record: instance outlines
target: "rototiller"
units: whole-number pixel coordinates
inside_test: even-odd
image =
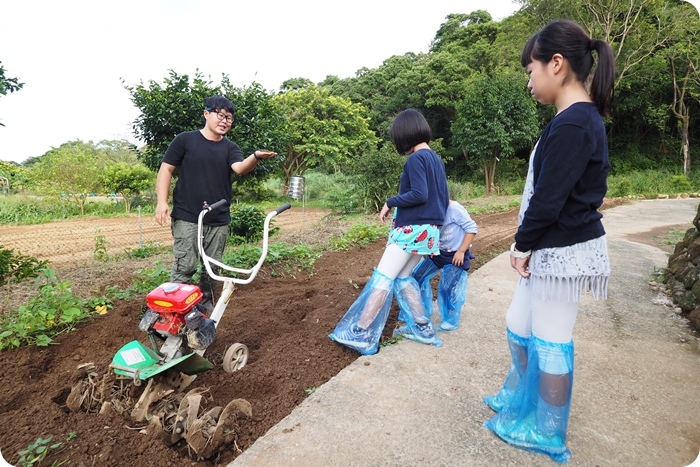
[[[252,415],[250,404],[240,398],[232,401],[224,408],[216,407],[200,415],[203,390],[194,388],[183,397],[172,397],[190,385],[199,373],[212,369],[214,365],[202,355],[215,340],[217,327],[234,291],[235,284],[248,284],[255,278],[267,255],[268,249],[269,226],[272,218],[291,207],[287,202],[267,215],[264,222],[261,254],[256,264],[251,269],[241,269],[226,265],[206,255],[203,246],[203,219],[209,212],[226,204],[227,200],[221,200],[211,205],[205,202],[198,219],[198,249],[206,271],[212,279],[223,283],[221,294],[209,316],[198,305],[204,296],[197,285],[166,282],[147,294],[148,307],[139,324],[139,329],[147,334],[150,346],[134,339],[118,350],[109,366],[112,371],[100,379],[95,372],[93,364],[82,365],[82,379],[74,385],[67,400],[67,406],[72,410],[103,411],[111,408],[122,413],[130,410],[130,419],[140,422],[149,421],[147,432],[172,444],[184,438],[199,457],[209,457],[231,437],[231,418],[237,410],[248,416]],[[242,368],[247,363],[248,349],[244,344],[234,343],[225,351],[222,368],[229,374]],[[140,387],[145,380],[146,385],[135,403],[131,402],[132,390],[125,390],[124,382],[133,382],[133,386]],[[213,265],[236,276],[223,276],[213,271]]]

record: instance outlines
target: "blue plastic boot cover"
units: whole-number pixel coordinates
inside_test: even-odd
[[[514,333],[510,329],[506,329],[507,340],[511,356],[511,362],[509,370],[504,383],[500,391],[496,394],[492,396],[485,396],[483,400],[492,409],[496,412],[500,412],[503,407],[510,402],[520,381],[524,376],[527,363],[528,346],[530,339],[529,337],[522,337]]]
[[[558,462],[567,462],[572,455],[565,444],[571,398],[571,387],[573,383],[573,341],[566,344],[547,342],[532,335],[528,351],[528,359],[525,377],[521,379],[510,399],[493,418],[483,424],[508,443],[525,450],[546,454]],[[555,407],[542,401],[543,394],[557,394],[565,399],[562,404]],[[565,388],[563,395],[560,388]]]
[[[416,279],[411,276],[403,278],[397,278],[394,283],[394,291],[400,310],[400,317],[404,318],[405,325],[394,330],[394,334],[404,338],[426,344],[437,346],[442,346],[442,343],[436,332],[430,319],[425,310],[424,305]]]
[[[338,323],[333,332],[328,337],[337,342],[353,349],[364,355],[376,354],[382,332],[386,322],[393,298],[393,280],[379,272],[375,268],[374,272],[358,297]],[[360,327],[361,324],[365,324],[366,328]]]
[[[430,319],[433,309],[433,294],[431,284],[432,277],[435,277],[440,270],[431,260],[423,258],[413,270],[412,275],[418,283],[420,290],[421,297],[426,314]],[[403,316],[404,310],[400,308],[399,321],[407,322],[407,319]]]
[[[441,276],[438,285],[437,302],[441,317],[441,322],[438,329],[448,331],[458,329],[461,314],[461,310],[466,298],[468,279],[468,271],[451,265],[445,265],[442,270]]]

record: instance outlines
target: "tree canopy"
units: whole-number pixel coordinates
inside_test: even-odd
[[[156,170],[169,143],[180,132],[203,126],[203,98],[223,94],[236,104],[234,125],[228,137],[238,143],[246,154],[263,147],[280,152],[280,157],[260,164],[252,174],[234,180],[246,191],[272,173],[282,177],[284,186],[290,175],[303,174],[307,169],[350,173],[357,168],[348,162],[387,146],[389,125],[397,113],[407,108],[417,108],[426,116],[436,141],[444,143],[441,153],[451,177],[475,178],[472,161],[480,161],[487,189],[493,188],[498,159],[525,160],[536,134],[553,115],[552,107],[536,105],[526,90],[527,75],[519,62],[520,51],[530,35],[553,19],[568,18],[580,22],[592,37],[609,41],[616,57],[617,67],[612,118],[606,119],[613,173],[642,169],[664,167],[690,174],[700,160],[700,81],[697,74],[700,67],[700,19],[693,6],[682,0],[517,0],[520,10],[498,22],[485,10],[448,14],[436,32],[427,53],[410,53],[388,57],[376,68],[362,67],[348,79],[330,75],[317,85],[305,77],[289,77],[276,93],[269,92],[256,83],[240,88],[233,87],[224,74],[217,84],[198,71],[191,77],[171,70],[164,80],[125,86],[141,114],[133,124],[134,135],[147,144],[137,152],[139,160],[152,170]],[[6,93],[19,89],[21,83],[4,78],[4,68],[0,67],[0,91],[4,81]],[[128,161],[129,148],[111,147],[112,161]],[[37,161],[30,159],[24,164],[31,167]]]
[[[376,147],[378,140],[369,127],[365,108],[360,104],[354,103],[348,99],[330,95],[328,91],[314,86],[291,91],[277,95],[274,100],[281,113],[288,115],[288,123],[286,129],[288,134],[287,145],[284,149],[282,166],[285,189],[292,175],[303,175],[307,169],[316,167],[330,172],[344,170],[350,159]]]
[[[23,88],[24,83],[19,82],[19,78],[10,77],[6,76],[6,71],[4,66],[0,60],[0,95],[4,96],[8,94],[19,90]],[[0,122],[0,126],[6,126]]]
[[[539,132],[535,103],[524,91],[524,85],[519,78],[506,73],[490,76],[485,74],[475,74],[468,84],[464,99],[458,106],[457,117],[452,127],[453,137],[452,142],[460,147],[466,157],[471,155],[482,161],[485,177],[485,184],[488,194],[493,190],[497,163],[503,158],[512,157],[518,149],[533,144]]]

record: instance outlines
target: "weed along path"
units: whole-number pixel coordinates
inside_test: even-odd
[[[358,358],[358,353],[330,341],[327,336],[363,288],[382,255],[385,240],[381,239],[364,247],[346,251],[325,251],[311,271],[297,270],[274,271],[264,268],[252,283],[237,288],[218,327],[216,340],[207,350],[205,356],[214,364],[214,368],[197,376],[193,386],[206,389],[204,398],[221,407],[234,399],[243,399],[251,404],[252,416],[238,418],[234,438],[224,450],[209,460],[193,460],[185,444],[170,445],[141,432],[146,424],[136,424],[114,411],[102,414],[69,411],[66,403],[74,381],[82,375],[76,370],[81,363],[92,362],[97,373],[106,372],[114,354],[121,346],[136,339],[147,344],[148,338],[137,328],[147,303],[144,295],[115,301],[114,308],[56,337],[54,343],[46,347],[26,347],[0,352],[0,449],[5,460],[14,465],[20,461],[18,453],[42,438],[51,437],[51,446],[43,463],[48,465],[65,463],[72,466],[205,466],[224,465],[233,460],[301,403],[313,389],[321,386]],[[135,269],[154,264],[154,258],[104,263],[91,261],[96,230],[84,230],[84,250],[90,253],[88,262],[76,264],[61,263],[56,266],[58,276],[71,278],[73,292],[98,297],[108,285],[124,289],[130,285]],[[479,225],[479,233],[474,241],[475,269],[505,250],[511,242],[517,220],[517,208],[507,212],[473,216]],[[347,230],[348,226],[315,210],[294,207],[277,218],[276,225],[281,227],[280,237],[291,243],[317,240],[330,231],[334,234]],[[37,254],[23,245],[34,244],[38,248],[54,249],[67,223],[54,223],[40,226],[0,228],[0,244],[18,249],[24,254]],[[223,371],[222,364],[227,347],[236,342],[245,344],[249,350],[248,363],[232,375]],[[398,312],[395,303],[384,331],[385,340],[391,336]],[[170,229],[159,230],[163,242],[169,241]],[[80,230],[80,221],[70,221],[71,229]],[[32,239],[21,244],[23,234]]]

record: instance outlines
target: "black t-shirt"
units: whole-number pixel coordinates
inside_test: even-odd
[[[238,145],[225,138],[219,141],[212,141],[205,138],[199,130],[179,133],[169,145],[161,162],[164,162],[179,167],[177,180],[173,194],[172,218],[196,223],[204,202],[211,204],[224,198],[230,204],[232,195],[232,164],[244,160],[242,152]],[[230,212],[228,205],[212,211],[204,218],[205,224],[215,226],[228,225],[230,221]]]

